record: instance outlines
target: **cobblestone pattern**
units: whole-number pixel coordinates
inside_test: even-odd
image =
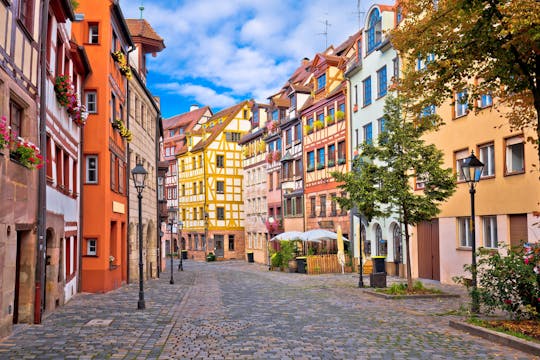
[[[15,334],[0,343],[0,358],[27,359],[242,359],[532,359],[530,355],[454,330],[448,326],[449,319],[461,319],[451,313],[467,302],[467,297],[446,299],[386,300],[370,296],[357,288],[357,277],[350,274],[329,274],[314,276],[268,271],[264,266],[237,261],[203,263],[185,262],[183,273],[175,273],[175,285],[168,284],[168,272],[160,279],[147,282],[146,311],[136,311],[138,289],[136,284],[103,295],[82,294],[47,318],[43,325],[20,328]],[[109,326],[84,326],[91,319],[114,319]],[[464,293],[462,288],[436,285],[448,291]]]

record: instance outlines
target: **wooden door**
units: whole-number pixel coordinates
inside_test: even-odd
[[[510,244],[513,248],[513,246],[519,246],[523,243],[528,242],[527,221],[527,214],[513,214],[509,215],[510,223]]]
[[[438,219],[433,219],[430,221],[426,221],[418,224],[417,229],[418,253],[418,265],[419,277],[426,279],[440,280],[440,268],[439,245],[439,236]]]

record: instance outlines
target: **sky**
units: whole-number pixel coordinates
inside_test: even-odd
[[[357,0],[145,0],[121,0],[120,4],[125,18],[140,18],[139,6],[144,5],[143,16],[164,40],[166,48],[155,57],[148,55],[147,60],[148,74],[147,85],[153,94],[160,97],[162,116],[166,118],[188,112],[190,105],[210,106],[214,112],[247,99],[254,99],[258,102],[268,103],[267,98],[279,90],[305,57],[312,59],[316,53],[324,51],[328,45],[337,46],[358,30],[374,0],[360,0],[360,15]],[[383,0],[378,3],[392,3],[392,0]]]

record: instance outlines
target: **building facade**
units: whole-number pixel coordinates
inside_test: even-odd
[[[253,253],[254,262],[266,264],[269,256],[268,247],[269,235],[265,224],[268,219],[266,171],[267,166],[266,159],[266,144],[263,139],[266,125],[266,105],[254,103],[252,107],[251,126],[251,131],[243,137],[239,143],[243,149],[243,170],[244,174],[243,185],[244,210],[245,216],[244,222],[246,251]]]
[[[37,220],[38,172],[22,165],[16,152],[16,146],[0,141],[0,198],[3,204],[10,205],[0,207],[0,249],[1,273],[0,294],[2,301],[2,310],[0,314],[0,336],[6,336],[11,332],[12,324],[39,322],[41,317],[41,305],[42,273],[36,262],[38,247]],[[0,2],[0,25],[2,29],[0,37],[0,129],[11,137],[18,137],[39,145],[37,104],[38,100],[40,27],[39,22],[41,15],[39,0],[20,2]]]
[[[58,1],[50,6],[46,52],[49,74],[44,91],[46,102],[46,151],[47,155],[46,174],[47,183],[46,194],[46,253],[44,311],[49,312],[68,301],[78,290],[80,263],[80,243],[82,223],[81,214],[81,179],[82,135],[87,113],[82,103],[83,88],[86,77],[91,70],[84,48],[77,43],[71,32],[74,15],[70,3]]]
[[[128,61],[128,49],[134,46],[129,31],[118,2],[114,0],[96,2],[81,1],[77,11],[84,19],[73,24],[74,33],[83,42],[93,70],[85,85],[85,97],[86,107],[89,114],[83,137],[83,159],[84,164],[82,178],[84,202],[82,209],[85,220],[81,250],[82,254],[82,291],[93,292],[106,292],[117,288],[128,280],[128,250],[127,246],[128,218],[128,199],[127,176],[131,176],[128,167],[127,147],[133,136],[127,126],[127,81],[133,76]],[[151,196],[145,192],[143,196]]]
[[[183,221],[183,228],[189,258],[204,259],[210,251],[219,259],[236,259],[245,257],[244,230],[244,202],[242,196],[243,179],[242,150],[238,143],[243,135],[249,132],[251,112],[249,101],[245,101],[217,113],[208,119],[204,118],[194,126],[191,132],[187,134],[187,152],[178,155],[179,219]]]
[[[155,32],[147,21],[143,19],[127,19],[126,22],[136,49],[129,53],[129,62],[133,76],[128,83],[127,118],[127,126],[132,133],[133,139],[129,144],[129,152],[128,169],[133,169],[137,164],[141,163],[148,173],[148,180],[143,193],[142,203],[143,235],[142,241],[143,253],[143,273],[146,278],[154,278],[158,276],[160,223],[158,215],[157,180],[157,164],[159,160],[161,119],[159,104],[146,87],[146,54],[155,54],[163,50],[165,46],[162,38]],[[138,281],[139,275],[138,201],[137,192],[132,177],[128,173],[129,193],[129,217],[128,236],[129,282]]]
[[[373,5],[367,13],[364,29],[356,35],[357,54],[349,60],[346,66],[346,75],[349,81],[349,98],[351,106],[351,130],[349,134],[352,154],[357,154],[362,142],[376,142],[379,135],[384,129],[384,108],[390,85],[399,77],[399,59],[389,40],[384,34],[396,26],[396,12],[394,7],[385,5]],[[353,239],[358,243],[360,235],[365,242],[363,246],[365,256],[369,258],[373,255],[386,257],[386,269],[389,274],[405,276],[404,261],[407,257],[403,255],[404,243],[402,236],[402,228],[397,214],[387,217],[375,218],[369,223],[359,214],[355,214],[353,219],[355,232]],[[359,246],[355,246],[355,256],[358,256]]]

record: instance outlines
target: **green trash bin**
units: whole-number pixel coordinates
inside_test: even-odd
[[[373,266],[373,273],[386,273],[385,262],[385,260],[386,256],[372,256]]]
[[[247,252],[247,258],[249,263],[254,263],[254,256],[253,252]]]

